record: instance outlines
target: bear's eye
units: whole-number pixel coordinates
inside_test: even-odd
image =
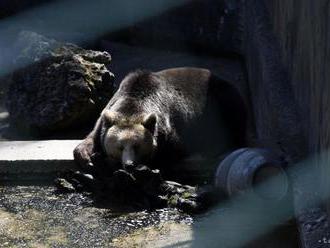
[[[136,144],[134,145],[133,146],[133,150],[138,153],[139,149],[140,151],[140,146]]]

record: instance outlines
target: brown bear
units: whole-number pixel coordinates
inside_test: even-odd
[[[176,161],[198,154],[204,157],[216,157],[244,143],[245,121],[245,110],[243,101],[235,87],[219,79],[208,70],[199,68],[175,68],[154,72],[138,70],[127,75],[123,80],[118,89],[102,112],[93,130],[86,138],[74,151],[74,157],[84,169],[93,167],[93,154],[98,153],[112,166],[118,165],[126,168],[140,164],[145,164],[163,169],[164,166],[174,165]]]

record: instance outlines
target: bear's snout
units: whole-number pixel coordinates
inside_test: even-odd
[[[132,169],[134,167],[135,163],[134,164],[135,158],[135,153],[131,146],[128,146],[123,149],[122,158],[122,164],[125,170],[126,169]]]
[[[135,166],[134,162],[130,160],[131,161],[126,161],[123,165],[124,169],[127,170],[131,170],[135,168]]]

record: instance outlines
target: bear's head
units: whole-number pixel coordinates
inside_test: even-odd
[[[125,169],[133,168],[136,165],[149,162],[152,158],[155,152],[157,146],[156,133],[157,118],[155,114],[146,114],[142,116],[137,116],[125,117],[118,113],[107,110],[102,113],[103,128],[101,142],[104,150],[109,159],[121,163]]]

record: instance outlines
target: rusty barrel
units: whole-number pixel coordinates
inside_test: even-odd
[[[229,196],[241,193],[251,192],[262,199],[276,201],[284,199],[287,196],[289,188],[289,180],[285,171],[286,163],[280,156],[269,150],[260,148],[242,148],[237,150],[236,150],[225,157],[220,163],[217,168],[214,182],[217,189]]]

